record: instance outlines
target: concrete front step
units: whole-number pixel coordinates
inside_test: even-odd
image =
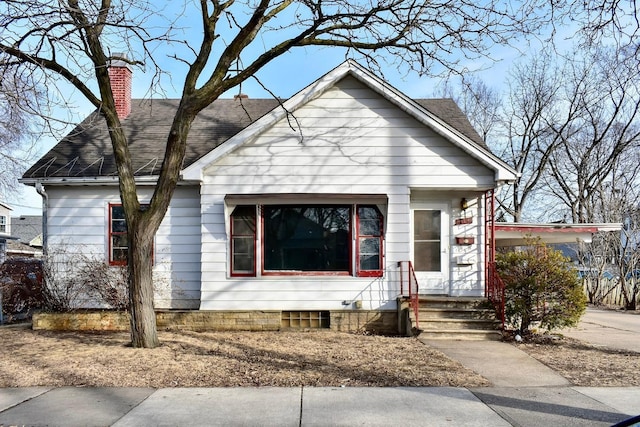
[[[484,309],[491,308],[488,302],[485,298],[473,297],[460,297],[438,296],[430,296],[420,296],[419,300],[418,300],[420,308],[445,308],[468,309]]]
[[[427,318],[419,317],[419,321],[420,329],[443,330],[454,330],[459,329],[466,330],[470,329],[475,330],[488,330],[490,331],[499,329],[500,323],[494,319],[467,319],[445,318]],[[415,323],[414,319],[411,320]]]
[[[434,339],[486,340],[502,340],[502,335],[500,329],[500,323],[496,318],[494,310],[485,298],[471,297],[455,297],[431,295],[427,296],[421,296],[419,300],[418,311],[419,324],[417,325],[421,336]],[[415,315],[409,304],[409,300],[399,300],[400,309],[405,311],[406,320],[403,324],[407,326],[406,333],[417,333]]]
[[[499,322],[496,318],[494,309],[490,306],[485,298],[469,297],[427,296],[421,296],[418,309],[420,336],[432,339],[477,340],[502,340]],[[411,322],[415,325],[414,314],[410,314]]]
[[[449,330],[445,329],[439,330],[425,329],[421,329],[420,338],[436,340],[486,340],[501,341],[503,337],[501,331],[497,330],[489,330],[459,329]]]
[[[436,318],[459,319],[476,319],[495,320],[495,311],[491,309],[461,308],[430,308],[432,307],[425,308],[421,307],[419,310],[419,315],[420,319],[432,319]]]

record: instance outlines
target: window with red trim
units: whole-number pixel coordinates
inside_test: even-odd
[[[300,272],[339,273],[350,274],[350,234],[351,206],[318,205],[269,205],[263,207],[263,269],[265,273],[278,272]]]
[[[263,275],[328,275],[354,275],[366,277],[378,277],[383,275],[383,217],[376,205],[267,205],[257,206],[235,206],[230,219],[230,276],[255,276],[257,272],[257,254],[261,256],[260,266]],[[352,247],[355,240],[355,255]]]
[[[376,206],[358,206],[357,211],[357,272],[358,276],[382,276],[383,270],[383,219],[382,215]]]
[[[109,246],[109,251],[108,260],[110,265],[127,265],[128,259],[128,250],[127,227],[123,206],[120,204],[109,204],[109,228],[108,232]],[[149,205],[141,205],[141,209],[146,209]]]
[[[237,206],[232,213],[231,218],[231,276],[255,276],[256,270],[256,264],[255,260],[256,256],[256,206]]]

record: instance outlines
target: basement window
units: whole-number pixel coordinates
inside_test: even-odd
[[[323,329],[330,328],[330,315],[329,311],[282,311],[281,326],[282,328],[305,329]]]

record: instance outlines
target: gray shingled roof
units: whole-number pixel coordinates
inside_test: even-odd
[[[116,171],[113,153],[105,122],[98,112],[94,112],[83,121],[25,173],[23,178],[60,177],[90,177],[115,175]],[[164,146],[174,114],[179,103],[179,99],[156,99],[152,100],[132,100],[132,112],[122,123],[129,140],[131,154],[136,175],[155,175],[159,173],[164,153]],[[242,103],[233,99],[220,99],[201,112],[192,125],[185,160],[186,167],[274,108],[279,103],[273,99],[244,99]]]
[[[97,111],[90,115],[25,173],[23,178],[66,177],[91,177],[116,175],[115,163],[106,125]],[[242,103],[235,99],[219,99],[201,112],[194,122],[189,135],[187,151],[183,167],[187,167],[265,114],[278,106],[278,101],[274,99],[243,99]],[[134,169],[139,176],[158,175],[164,153],[164,144],[170,128],[174,113],[179,103],[179,99],[156,99],[152,100],[132,100],[132,112],[122,123],[129,140]],[[486,147],[463,113],[451,99],[424,99],[416,101],[427,110],[481,146]]]
[[[36,237],[42,234],[42,215],[24,215],[22,216],[16,216],[11,218],[11,232],[12,236],[17,237],[20,242],[28,244]]]
[[[431,113],[433,114],[474,142],[482,147],[488,152],[490,152],[488,147],[481,137],[473,127],[466,116],[453,99],[446,98],[440,99],[416,99],[415,101]]]

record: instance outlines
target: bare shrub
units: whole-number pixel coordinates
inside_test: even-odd
[[[128,270],[126,266],[116,266],[110,265],[98,255],[69,244],[59,244],[44,258],[43,268],[45,284],[43,288],[44,306],[48,311],[63,312],[73,311],[82,308],[105,308],[119,310],[129,310]],[[154,291],[159,295],[170,295],[179,296],[185,294],[162,272],[156,271],[154,275]]]
[[[128,284],[128,269],[124,266],[109,266],[107,263],[94,260],[86,260],[81,266],[78,273],[84,280],[87,291],[101,300],[113,309],[122,310],[127,310],[129,307]]]
[[[44,281],[43,293],[44,307],[47,311],[62,312],[72,311],[81,307],[82,293],[82,287],[74,271],[74,266],[72,260],[66,250],[62,249],[57,249],[55,253],[49,253],[44,259],[43,267]]]
[[[61,312],[73,311],[82,308],[109,308],[123,310],[128,309],[128,293],[127,268],[120,266],[110,266],[102,260],[96,258],[89,253],[76,250],[69,250],[69,245],[60,245],[44,259],[44,271],[45,285],[43,291],[46,310]]]

